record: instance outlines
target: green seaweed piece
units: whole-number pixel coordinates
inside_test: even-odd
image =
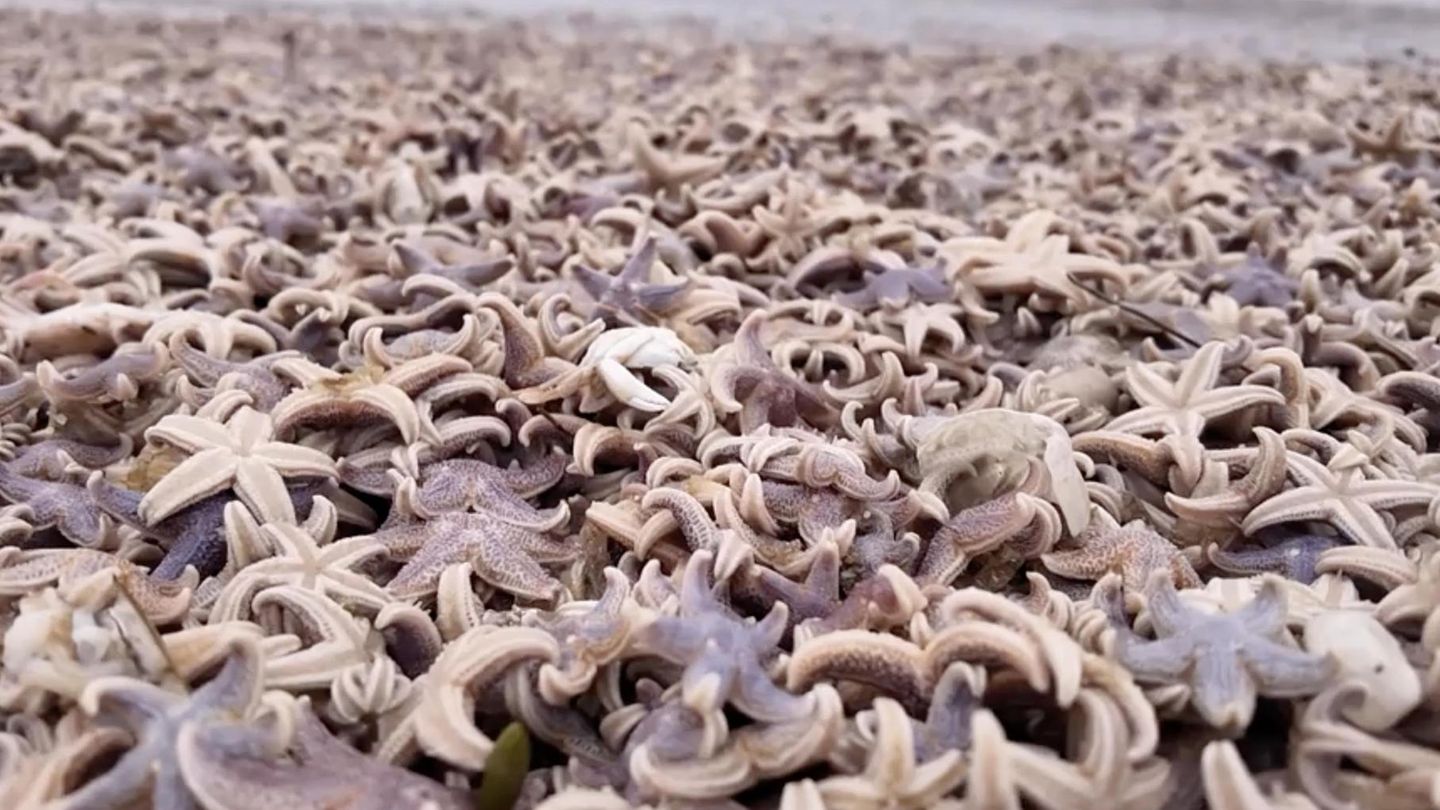
[[[523,724],[513,721],[502,731],[487,759],[481,784],[473,793],[475,810],[510,810],[517,802],[529,769],[531,750],[528,732]]]

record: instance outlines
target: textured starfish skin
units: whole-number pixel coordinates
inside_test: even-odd
[[[1212,341],[1202,347],[1185,365],[1176,380],[1172,382],[1146,364],[1135,363],[1126,370],[1126,386],[1142,407],[1116,417],[1106,426],[1107,430],[1148,435],[1161,433],[1169,435],[1198,436],[1209,421],[1257,404],[1284,405],[1283,396],[1277,390],[1251,385],[1245,385],[1216,388],[1226,344]]]
[[[1041,558],[1048,569],[1062,576],[1078,579],[1097,580],[1111,572],[1120,573],[1126,592],[1137,592],[1143,589],[1154,571],[1162,571],[1182,587],[1200,587],[1202,582],[1186,556],[1169,542],[1142,524],[1134,523],[1121,527],[1108,513],[1096,508],[1091,526],[1076,539],[1077,549],[1050,552]]]
[[[1291,580],[1307,584],[1314,581],[1317,575],[1317,567],[1324,551],[1341,546],[1339,539],[1320,535],[1300,535],[1268,547],[1233,550],[1214,548],[1209,550],[1208,557],[1212,564],[1226,573],[1240,575],[1253,575],[1265,573],[1280,574]]]

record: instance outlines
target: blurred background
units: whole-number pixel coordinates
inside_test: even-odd
[[[727,31],[760,36],[781,36],[801,31],[897,41],[962,39],[1002,46],[1032,47],[1057,42],[1079,45],[1213,50],[1219,55],[1240,54],[1288,58],[1310,56],[1322,59],[1424,58],[1440,50],[1440,0],[1033,0],[604,0],[598,3],[581,0],[0,0],[0,6],[74,10],[159,10],[182,15],[226,13],[241,10],[253,13],[299,11],[383,19],[419,19],[461,15],[538,16],[568,17],[579,14],[647,19],[689,17]]]

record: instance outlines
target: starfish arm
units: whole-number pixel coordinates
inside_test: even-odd
[[[1134,674],[1137,680],[1155,683],[1169,683],[1180,679],[1191,666],[1193,651],[1192,642],[1182,637],[1172,637],[1153,641],[1131,640],[1122,642],[1117,649],[1117,656],[1121,663]]]
[[[563,586],[517,544],[514,538],[515,533],[525,531],[520,529],[489,531],[469,558],[477,576],[493,586],[520,597],[537,601],[553,601],[563,590]]]
[[[1242,655],[1247,668],[1259,684],[1261,693],[1269,697],[1286,698],[1308,696],[1318,693],[1334,676],[1335,668],[1330,660],[1267,639],[1251,637],[1245,641]]]
[[[296,519],[294,507],[281,474],[263,460],[252,458],[240,458],[234,469],[234,489],[237,495],[261,521],[292,524]]]
[[[1256,684],[1238,654],[1226,647],[1207,647],[1200,650],[1194,660],[1195,665],[1191,677],[1192,703],[1197,712],[1214,727],[1225,729],[1242,729],[1248,725],[1254,711],[1256,700]]]
[[[223,424],[202,417],[186,415],[168,415],[155,425],[146,430],[145,435],[149,441],[162,441],[190,453],[197,453],[206,448],[227,448],[235,446],[235,439]]]
[[[234,479],[237,459],[230,450],[223,448],[211,448],[194,455],[174,468],[152,487],[142,499],[138,507],[139,516],[148,524],[153,524],[202,499],[226,489]]]

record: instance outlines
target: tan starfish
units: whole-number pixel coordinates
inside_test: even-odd
[[[420,418],[413,398],[434,382],[448,376],[473,370],[469,362],[453,355],[430,355],[409,361],[389,369],[369,366],[344,374],[302,359],[285,359],[274,364],[276,372],[301,382],[303,387],[286,396],[272,411],[276,431],[284,435],[302,426],[351,428],[386,421],[393,423],[406,443],[413,443],[426,428],[434,427]],[[438,435],[425,437],[438,441]]]

